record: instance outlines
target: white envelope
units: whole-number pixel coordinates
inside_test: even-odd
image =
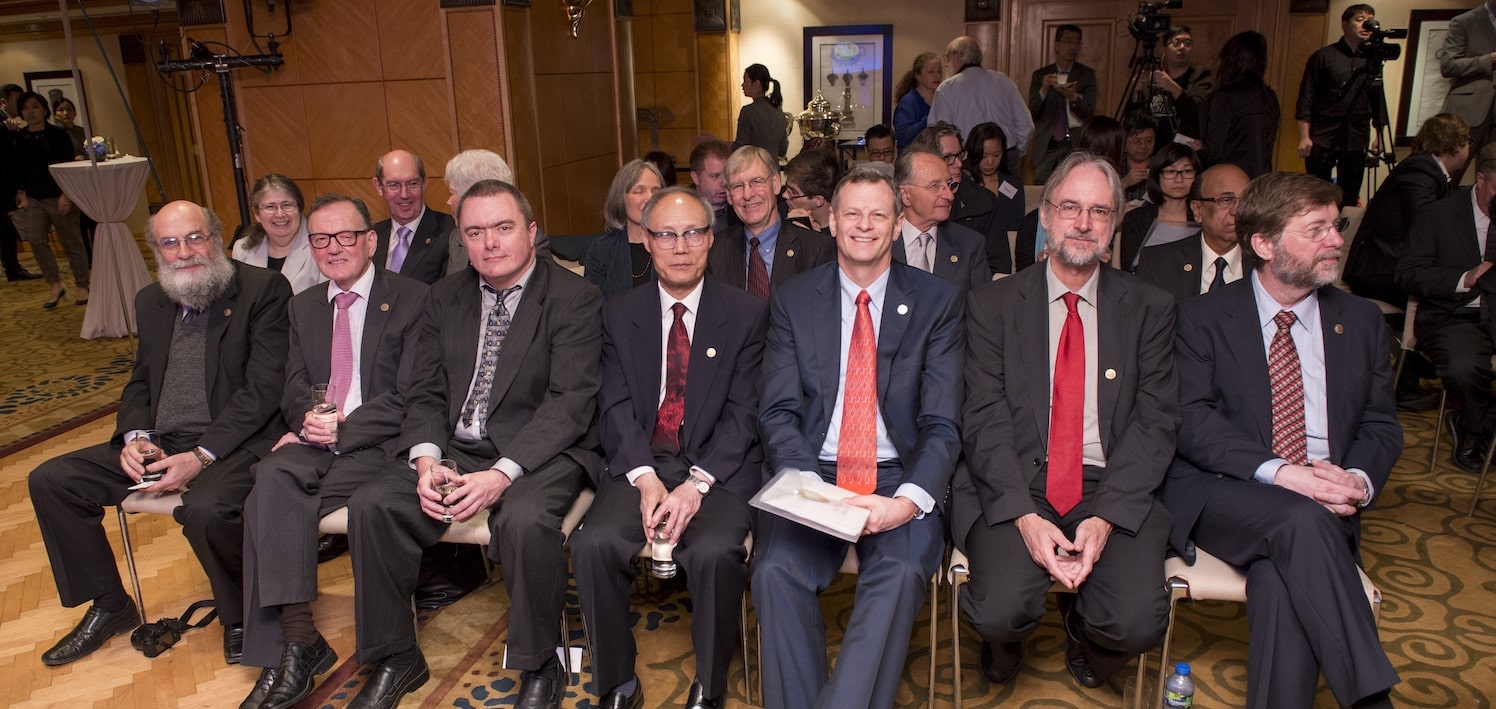
[[[855,496],[853,492],[825,482],[816,473],[787,468],[778,474],[750,500],[752,506],[845,541],[855,542],[859,539],[869,514],[868,509],[845,504],[845,499]]]

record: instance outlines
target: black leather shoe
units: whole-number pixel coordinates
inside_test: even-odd
[[[712,698],[706,698],[704,689],[698,681],[693,680],[689,693],[686,705],[686,709],[717,709],[723,705],[722,697]]]
[[[278,674],[262,705],[262,709],[281,709],[292,706],[311,693],[315,683],[315,677],[331,669],[338,657],[320,633],[313,643],[288,643],[284,646]]]
[[[1065,658],[1067,668],[1075,681],[1084,687],[1094,689],[1103,684],[1104,679],[1098,676],[1088,662],[1084,651],[1083,630],[1078,624],[1080,617],[1071,611],[1063,614],[1062,620],[1066,631],[1066,643]]]
[[[224,626],[223,649],[225,662],[232,665],[239,664],[242,660],[244,637],[243,623]]]
[[[1005,684],[1011,681],[1021,667],[1024,650],[1023,641],[1003,642],[995,645],[984,641],[981,648],[980,667],[983,674],[993,684]]]
[[[391,709],[399,704],[402,697],[424,685],[430,678],[429,668],[423,656],[418,653],[414,662],[393,662],[387,659],[370,676],[368,683],[353,699],[347,706],[348,709]]]
[[[32,280],[40,277],[23,269],[21,269],[7,274],[7,280],[12,282],[19,281]]]
[[[644,706],[643,699],[644,693],[642,683],[636,682],[636,687],[632,695],[625,696],[617,692],[611,692],[600,699],[600,709],[640,709]]]
[[[339,534],[327,534],[318,538],[317,560],[319,564],[332,560],[348,551],[349,547],[347,536]]]
[[[141,622],[135,606],[131,603],[123,609],[113,613],[102,610],[96,604],[91,606],[77,625],[55,645],[41,655],[44,665],[57,666],[70,663],[91,653],[103,645],[109,638],[132,631]]]
[[[515,709],[556,709],[560,706],[563,682],[562,672],[558,662],[548,663],[549,667],[536,671],[526,671],[522,673],[520,690]],[[553,669],[549,665],[554,665]]]
[[[263,668],[250,693],[239,705],[239,709],[261,709],[276,679],[279,675],[279,668]]]

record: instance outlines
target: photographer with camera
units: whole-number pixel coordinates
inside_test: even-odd
[[[1379,133],[1384,121],[1377,123],[1378,131],[1369,130],[1374,118],[1371,93],[1367,90],[1375,74],[1367,68],[1373,62],[1372,52],[1365,51],[1374,38],[1374,9],[1369,4],[1354,4],[1342,13],[1343,38],[1317,51],[1308,59],[1300,86],[1296,115],[1300,135],[1297,153],[1304,158],[1307,173],[1329,180],[1333,172],[1342,192],[1341,207],[1359,202],[1368,145],[1373,153],[1380,153],[1382,147]]]

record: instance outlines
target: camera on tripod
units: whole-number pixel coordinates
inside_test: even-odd
[[[1153,3],[1146,0],[1140,0],[1139,9],[1128,26],[1130,34],[1139,41],[1154,44],[1160,36],[1168,31],[1171,25],[1171,16],[1158,12],[1163,9],[1178,9],[1183,7],[1183,0],[1159,0]]]
[[[1400,45],[1386,43],[1387,39],[1406,39],[1410,32],[1406,29],[1383,29],[1377,20],[1369,19],[1363,23],[1362,28],[1371,34],[1365,41],[1361,50],[1362,55],[1376,61],[1394,61],[1400,58],[1402,48]]]

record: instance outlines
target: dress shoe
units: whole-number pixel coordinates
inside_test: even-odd
[[[981,648],[980,667],[983,674],[993,684],[1005,684],[1011,681],[1021,666],[1024,650],[1023,641],[1003,642],[995,645],[984,641]]]
[[[96,603],[90,607],[75,628],[42,655],[42,662],[48,666],[57,666],[70,663],[91,653],[103,645],[109,638],[129,632],[141,624],[137,608],[132,603],[113,613],[100,609]]]
[[[327,534],[318,538],[317,562],[321,564],[336,558],[349,550],[347,535],[338,534]]]
[[[331,669],[337,659],[337,655],[319,633],[314,643],[287,643],[283,648],[281,662],[275,679],[262,705],[262,709],[281,709],[292,706],[311,693],[315,683],[315,677]]]
[[[537,671],[526,671],[522,673],[520,690],[515,709],[556,709],[560,706],[563,682],[559,662],[552,661],[547,667]]]
[[[223,649],[225,662],[232,665],[239,664],[242,658],[244,639],[244,631],[242,623],[223,626]]]
[[[643,699],[643,690],[642,683],[635,682],[636,686],[632,695],[626,696],[618,692],[611,692],[601,698],[600,709],[640,709],[644,706]]]
[[[23,269],[7,273],[7,281],[19,281],[32,280],[40,277]]]
[[[269,693],[271,688],[279,674],[279,668],[263,668],[250,693],[240,704],[238,709],[260,709]]]
[[[717,709],[723,706],[723,702],[722,697],[712,698],[706,698],[704,689],[698,681],[694,680],[690,688],[686,705],[686,709]]]
[[[348,705],[348,709],[391,709],[399,704],[402,697],[425,684],[430,678],[429,668],[423,656],[417,651],[415,662],[399,662],[388,659],[371,674],[367,683]]]
[[[53,298],[43,304],[44,309],[55,309],[60,301],[66,294],[66,290],[64,289],[55,294]]]
[[[1096,674],[1085,656],[1083,634],[1083,629],[1079,624],[1081,620],[1079,616],[1071,611],[1061,614],[1066,634],[1065,660],[1067,668],[1075,681],[1084,687],[1094,689],[1103,684],[1104,680]]]

